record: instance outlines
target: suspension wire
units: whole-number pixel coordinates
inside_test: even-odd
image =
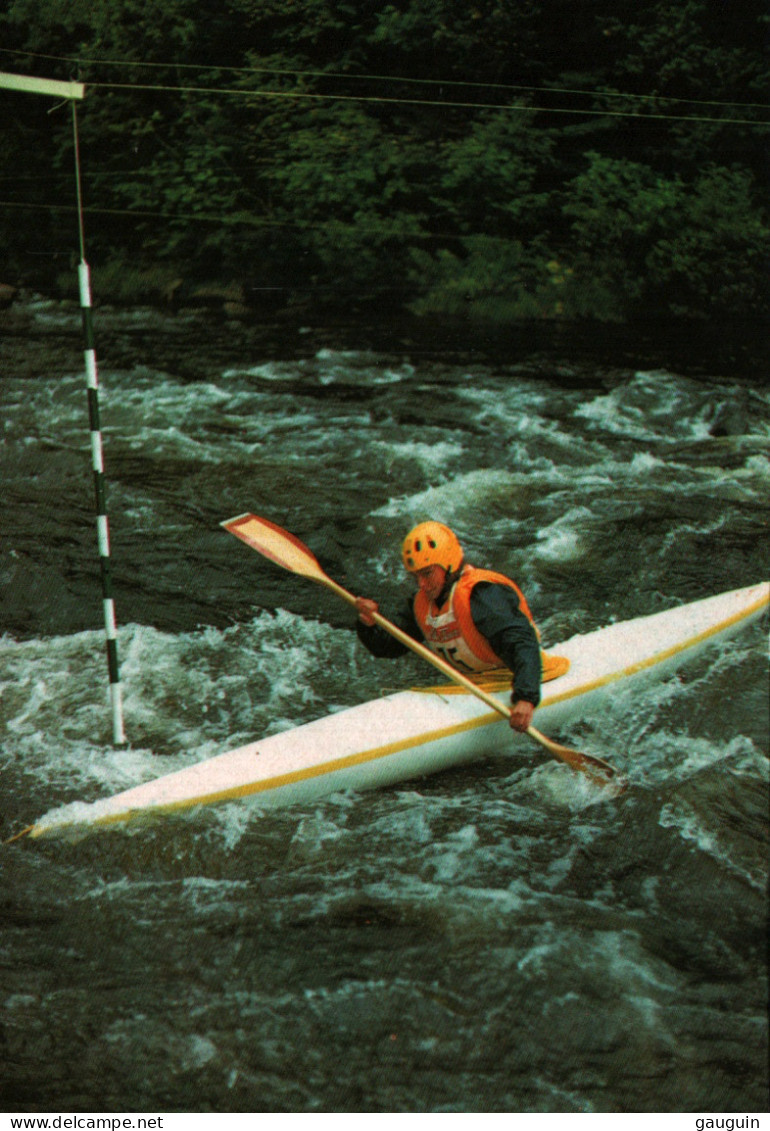
[[[347,81],[364,81],[444,87],[458,87],[521,91],[533,93],[577,95],[583,97],[595,97],[637,100],[660,100],[664,102],[717,107],[735,106],[747,109],[770,109],[770,104],[749,102],[742,100],[693,99],[656,93],[646,94],[593,88],[589,90],[567,87],[512,84],[489,81],[450,79],[368,73],[357,74],[342,72],[254,65],[249,67],[209,64],[192,64],[138,60],[105,59],[77,56],[62,56],[33,53],[31,57],[86,66],[124,67],[152,69],[194,70],[199,73],[210,71],[221,73],[225,71],[235,74],[265,74],[285,76],[336,79]],[[7,48],[0,48],[0,53],[30,57],[30,53]],[[228,93],[227,88],[216,88],[223,93]]]
[[[155,211],[147,209],[124,209],[89,206],[84,210],[88,215],[99,216],[130,217],[134,219],[178,221],[213,224],[219,226],[237,227],[242,226],[254,230],[290,229],[304,231],[322,231],[328,228],[329,223],[342,224],[358,232],[382,233],[382,228],[374,224],[364,224],[355,220],[308,221],[297,218],[279,220],[257,219],[242,212],[235,216],[224,215],[220,213]],[[4,200],[0,199],[0,208],[46,212],[66,212],[72,210],[72,206],[67,204],[31,203]],[[394,236],[408,235],[421,240],[456,238],[456,233],[448,231],[416,231],[412,228],[390,225],[387,233]]]
[[[78,273],[83,330],[92,461],[95,495],[97,531],[107,652],[110,697],[114,745],[122,745],[126,743],[122,707],[122,693],[119,671],[116,622],[113,596],[109,530],[106,500],[102,436],[100,427],[98,370],[94,340],[90,278],[90,271],[85,254],[84,215],[76,104],[72,101],[72,114],[80,257]]]
[[[90,83],[91,88],[100,89],[188,94],[225,95],[248,98],[264,98],[407,105],[439,107],[449,109],[495,110],[525,113],[544,113],[581,116],[631,118],[648,121],[657,120],[687,121],[719,126],[730,125],[743,125],[755,127],[770,127],[770,121],[697,115],[686,115],[562,107],[533,106],[525,103],[516,105],[493,103],[356,95],[324,94],[312,92],[293,91],[255,90],[248,91],[223,88],[176,85],[113,83]]]

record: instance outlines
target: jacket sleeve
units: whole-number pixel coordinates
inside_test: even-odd
[[[409,649],[394,637],[377,625],[368,626],[357,620],[355,624],[355,629],[361,643],[371,654],[378,658],[397,658],[407,653]],[[421,642],[423,638],[414,616],[411,603],[406,601],[403,608],[398,616],[388,618],[400,629],[416,640]]]
[[[532,703],[536,708],[540,701],[540,689],[542,662],[539,641],[529,618],[522,612],[516,592],[507,586],[488,582],[479,582],[472,590],[470,601],[470,611],[475,626],[487,640],[495,653],[514,674],[515,697]]]

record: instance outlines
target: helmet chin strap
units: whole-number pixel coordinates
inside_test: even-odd
[[[436,602],[439,607],[443,605],[452,587],[460,576],[465,568],[465,562],[462,558],[458,567],[455,571],[447,570],[444,584]]]

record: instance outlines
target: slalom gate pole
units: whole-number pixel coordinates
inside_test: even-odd
[[[107,651],[110,698],[114,745],[123,745],[126,741],[123,718],[122,698],[117,645],[117,633],[112,584],[109,527],[107,512],[102,439],[100,423],[98,368],[95,348],[89,266],[86,260],[76,104],[72,101],[72,109],[80,250],[80,263],[78,268],[80,303],[82,317],[92,460],[95,494],[98,542]]]
[[[106,506],[102,442],[99,419],[98,374],[94,341],[89,267],[86,262],[81,179],[76,103],[85,98],[85,85],[75,81],[66,82],[0,71],[0,88],[62,99],[72,107],[77,205],[80,245],[79,286],[85,345],[84,349],[87,383],[92,459],[96,499],[97,529],[102,585],[104,617],[107,640],[107,653],[114,743],[122,746],[126,741],[123,722],[122,699],[117,650],[117,633],[112,591],[109,528]]]

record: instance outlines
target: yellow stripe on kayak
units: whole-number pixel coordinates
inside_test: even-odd
[[[183,800],[131,809],[97,818],[91,821],[77,821],[47,826],[33,825],[26,831],[31,838],[39,838],[51,834],[59,834],[70,828],[76,828],[81,825],[102,826],[115,824],[136,818],[237,799],[279,788],[376,760],[414,747],[420,746],[494,723],[504,721],[496,711],[449,727],[427,732],[399,741],[266,779]]]
[[[688,639],[682,642],[639,662],[568,691],[545,698],[540,704],[540,708],[564,701],[611,684],[623,678],[633,675],[662,663],[678,654],[698,645],[723,632],[730,627],[751,616],[770,604],[770,592],[765,596],[760,598],[748,607]]]

